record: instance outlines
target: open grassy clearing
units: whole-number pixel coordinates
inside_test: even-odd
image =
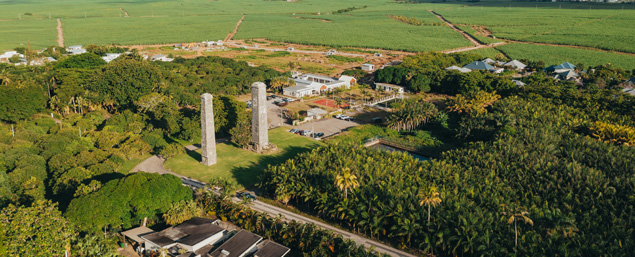
[[[206,166],[200,163],[200,150],[195,152],[190,152],[173,157],[167,160],[163,165],[169,170],[182,175],[203,181],[207,181],[211,178],[224,178],[236,181],[240,186],[247,187],[253,186],[257,182],[260,175],[268,165],[274,165],[284,162],[300,153],[308,151],[323,144],[309,138],[289,133],[286,128],[282,127],[269,131],[269,140],[276,145],[281,150],[277,153],[266,155],[257,154],[250,151],[241,149],[229,143],[225,143],[217,144],[217,164],[210,166]]]
[[[530,44],[514,43],[495,47],[499,50],[503,52],[512,58],[517,59],[543,60],[546,65],[556,65],[567,61],[571,63],[582,63],[586,66],[593,65],[597,65],[610,63],[616,67],[627,69],[633,69],[635,66],[635,56],[605,52],[594,51],[590,50],[557,46],[534,45]]]
[[[477,25],[484,25],[495,37],[523,41],[585,46],[618,51],[635,52],[635,36],[632,32],[632,28],[635,24],[635,10],[627,9],[623,10],[619,9],[558,9],[558,5],[550,4],[540,4],[539,8],[523,7],[483,7],[479,6],[463,7],[457,6],[453,8],[436,10],[436,11],[454,24]]]

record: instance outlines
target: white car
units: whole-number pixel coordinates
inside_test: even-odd
[[[310,130],[304,130],[302,133],[303,136],[308,136],[313,134],[314,133]]]
[[[342,119],[340,118],[344,115],[340,114],[338,114],[334,116],[334,118],[338,119]]]

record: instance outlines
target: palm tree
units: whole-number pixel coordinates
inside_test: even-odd
[[[349,188],[352,189],[357,188],[359,185],[358,181],[356,176],[352,174],[351,173],[349,168],[344,168],[341,173],[336,176],[335,184],[340,190],[344,190],[345,192],[345,198],[347,198],[347,192]]]
[[[533,227],[533,220],[532,220],[528,217],[529,213],[530,212],[524,211],[519,211],[515,210],[509,213],[508,213],[504,211],[501,213],[506,216],[510,215],[509,216],[509,220],[508,218],[507,223],[508,224],[514,223],[515,235],[515,247],[517,247],[518,243],[518,235],[517,224],[519,220],[524,222],[525,224],[529,224]],[[506,205],[502,205],[503,209]]]
[[[426,205],[428,206],[428,220],[426,221],[430,222],[430,217],[431,207],[435,207],[442,202],[439,192],[437,192],[437,188],[434,186],[430,186],[427,190],[423,190],[419,192],[420,204],[421,206]]]

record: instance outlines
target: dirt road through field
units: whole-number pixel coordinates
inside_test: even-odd
[[[61,20],[59,17],[57,20],[57,30],[58,38],[57,43],[58,41],[58,46],[63,47],[64,47],[64,43],[63,32]]]
[[[635,56],[635,53],[624,52],[611,50],[606,50],[592,47],[572,45],[560,44],[546,43],[526,41],[510,40],[509,39],[495,38],[497,39],[504,41],[485,45],[481,43],[473,37],[457,27],[447,20],[442,16],[433,11],[428,10],[433,14],[448,25],[449,27],[458,32],[471,42],[476,45],[472,47],[466,47],[443,51],[443,53],[452,53],[468,51],[484,48],[495,47],[509,43],[530,44],[535,45],[552,46],[574,48],[603,52],[619,54],[626,55]],[[484,26],[479,26],[476,30],[480,32],[485,36],[490,38],[494,38],[490,31]]]
[[[237,32],[242,22],[245,17],[245,15],[243,15],[241,19],[240,19],[236,25],[236,26],[233,32],[229,33],[227,37],[226,37],[224,41],[226,42],[233,39],[234,36]]]

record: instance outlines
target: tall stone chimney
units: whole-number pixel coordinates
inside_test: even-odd
[[[214,117],[213,110],[213,97],[210,93],[206,93],[201,96],[201,126],[202,130],[201,137],[201,163],[209,166],[217,163],[217,159],[216,149],[215,134]]]

